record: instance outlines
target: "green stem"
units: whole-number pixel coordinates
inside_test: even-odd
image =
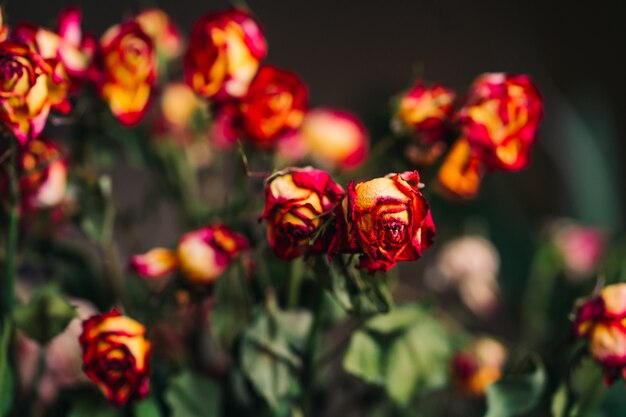
[[[298,305],[300,293],[301,288],[304,274],[304,267],[302,258],[295,258],[291,263],[291,274],[288,289],[287,308],[290,309],[296,308]]]
[[[9,182],[8,189],[8,195],[9,199],[7,207],[8,212],[7,231],[7,241],[5,259],[5,276],[2,285],[2,314],[10,314],[13,308],[15,301],[14,291],[16,275],[16,263],[19,229],[19,198],[20,200],[18,178],[16,170],[17,164],[17,144],[13,141],[12,147],[13,147],[9,162],[6,167],[6,170]]]

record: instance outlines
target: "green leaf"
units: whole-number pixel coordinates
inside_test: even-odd
[[[43,345],[59,334],[64,331],[72,319],[76,317],[76,311],[60,294],[56,285],[47,285],[36,291],[32,296],[29,302],[25,305],[17,307],[13,310],[13,315],[16,325],[30,337]]]
[[[552,399],[551,407],[552,417],[566,417],[566,409],[567,405],[568,393],[567,384],[561,382],[561,384],[554,395]]]
[[[171,417],[215,417],[221,415],[221,390],[219,385],[210,378],[200,375],[192,371],[187,370],[172,379],[165,394],[165,400],[172,410]]]
[[[348,372],[363,379],[367,382],[375,384],[382,384],[384,381],[383,366],[383,356],[384,352],[373,337],[364,331],[357,331],[352,335],[349,346],[343,360],[343,368]]]
[[[367,328],[371,330],[384,334],[391,333],[402,330],[418,322],[425,314],[421,308],[414,305],[410,304],[399,307],[388,313],[379,315],[371,319],[367,323]]]
[[[313,323],[313,317],[310,311],[303,310],[297,311],[282,311],[275,313],[275,319],[281,331],[291,347],[300,352],[304,351]]]
[[[241,360],[242,370],[255,389],[266,401],[273,410],[277,410],[285,405],[286,401],[294,390],[298,391],[298,381],[294,372],[302,366],[302,359],[292,351],[286,335],[275,318],[267,312],[263,312],[256,317],[252,324],[243,334],[240,356]]]
[[[388,351],[385,370],[385,383],[386,391],[393,400],[401,405],[407,405],[410,399],[415,396],[442,387],[446,383],[450,352],[449,341],[442,327],[432,318],[425,316],[412,326],[401,336],[396,338]]]
[[[77,398],[72,407],[67,417],[122,417],[123,415],[122,411],[113,407],[101,396],[96,397],[95,395],[85,395],[87,396]]]
[[[14,389],[14,381],[8,357],[8,349],[11,336],[11,329],[12,325],[9,319],[5,318],[2,321],[2,330],[0,334],[0,416],[4,416],[10,409],[12,404]]]
[[[247,289],[242,283],[240,274],[242,269],[233,266],[226,275],[217,281],[215,291],[215,303],[210,317],[211,325],[211,331],[216,340],[226,349],[230,349],[238,336],[245,328],[250,319],[250,304],[247,293]]]
[[[134,404],[133,405],[134,417],[160,417],[161,413],[160,409],[156,401],[151,397],[147,398]]]
[[[485,417],[508,417],[517,416],[531,411],[538,403],[543,393],[546,382],[546,374],[544,366],[538,359],[534,358],[533,361],[534,369],[530,372],[526,374],[505,375],[495,383],[490,385],[486,390],[487,412]]]

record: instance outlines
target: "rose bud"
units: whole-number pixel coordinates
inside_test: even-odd
[[[564,220],[553,225],[552,229],[552,240],[563,262],[564,267],[568,277],[575,281],[587,277],[591,276],[596,269],[604,253],[606,244],[606,237],[603,231],[599,228],[583,226],[571,221]]]
[[[52,208],[62,203],[66,197],[68,169],[67,163],[58,145],[51,140],[38,139],[28,142],[19,155],[21,176],[20,187],[23,205],[23,209],[27,210],[47,208]]]
[[[404,129],[416,135],[424,145],[432,144],[440,139],[445,134],[446,128],[453,116],[454,108],[455,93],[451,90],[437,84],[427,87],[422,80],[418,80],[411,89],[404,94],[400,99],[396,117]]]
[[[393,174],[359,183],[351,182],[348,188],[348,196],[343,211],[345,233],[340,234],[333,244],[332,251],[339,252],[355,249],[364,253],[358,267],[367,269],[371,273],[378,271],[386,271],[395,266],[398,261],[408,261],[420,258],[423,250],[427,249],[434,242],[435,228],[428,204],[419,189],[419,174],[415,171]]]
[[[100,77],[99,87],[101,96],[109,105],[114,116],[123,124],[129,126],[135,125],[140,121],[147,110],[152,89],[156,76],[156,60],[152,40],[135,21],[128,21],[108,29],[100,40],[100,44],[102,53],[103,71]]]
[[[473,395],[479,396],[483,396],[488,386],[500,379],[504,365],[508,356],[507,349],[499,342],[485,336],[474,341],[468,349],[458,352],[452,357],[452,374],[457,387],[463,392]]]
[[[176,254],[172,251],[164,248],[154,248],[146,253],[132,256],[130,262],[130,269],[138,275],[147,278],[161,278],[166,276],[176,269],[178,262]]]
[[[441,166],[438,173],[438,183],[444,193],[456,198],[465,199],[473,199],[478,193],[484,172],[483,164],[472,150],[468,141],[462,138],[454,143]]]
[[[367,152],[369,139],[365,127],[355,116],[347,112],[339,110],[320,108],[308,112],[305,117],[299,133],[310,152],[315,162],[330,168],[336,167],[348,170],[357,166],[365,159]]]
[[[528,164],[531,146],[535,140],[535,134],[542,116],[542,99],[537,89],[527,75],[510,75],[502,73],[489,73],[481,76],[474,82],[470,90],[468,100],[460,112],[459,118],[462,134],[490,169],[498,169],[510,171],[520,170]]]
[[[212,283],[224,272],[239,253],[249,248],[249,244],[245,236],[234,232],[222,225],[217,224],[187,233],[180,239],[177,250],[179,266],[186,278],[193,283],[204,284]]]
[[[308,92],[306,87],[298,77],[293,73],[281,70],[271,66],[263,66],[250,85],[246,96],[242,98],[240,109],[243,129],[256,145],[262,148],[267,148],[273,146],[279,138],[296,130],[301,126],[308,104]]]
[[[156,48],[157,54],[167,60],[178,57],[182,52],[182,38],[178,30],[171,21],[168,16],[163,10],[156,8],[149,8],[139,13],[134,19],[141,27],[146,34],[151,37]]]
[[[12,132],[15,137],[22,145],[29,140],[37,137],[43,131],[51,106],[48,96],[48,77],[52,69],[39,54],[27,46],[9,41],[0,42],[0,120],[6,128]]]
[[[149,394],[149,359],[152,345],[145,338],[146,329],[142,324],[128,317],[121,315],[119,311],[115,310],[110,312],[93,316],[83,322],[83,331],[79,339],[83,352],[83,369],[87,376],[99,387],[110,403],[116,406],[122,406],[131,401],[141,399]]]
[[[251,81],[254,77],[258,69],[260,61],[265,58],[267,51],[266,41],[256,20],[246,11],[239,9],[232,9],[226,11],[210,14],[199,19],[193,26],[187,51],[184,58],[184,70],[186,83],[202,96],[220,101],[231,97],[238,98],[244,96]]]
[[[195,112],[200,108],[200,102],[194,92],[185,83],[176,82],[168,84],[164,88],[161,96],[160,105],[162,114],[166,122],[171,126],[177,128],[184,128],[189,125]]]
[[[326,237],[316,238],[323,224],[328,221],[332,211],[340,202],[344,195],[342,187],[335,183],[326,172],[310,167],[304,168],[290,168],[277,172],[266,181],[266,199],[264,212],[260,218],[267,222],[267,238],[270,246],[277,257],[284,260],[290,260],[307,253],[316,253],[325,252]]]
[[[587,339],[589,351],[594,360],[603,367],[606,383],[609,384],[621,377],[626,378],[626,328],[623,323],[626,318],[626,283],[618,283],[607,286],[597,295],[587,300],[578,308],[574,323],[574,332],[578,337]]]

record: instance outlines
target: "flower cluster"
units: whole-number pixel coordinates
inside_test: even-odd
[[[359,183],[350,182],[347,193],[323,171],[309,167],[305,168],[292,168],[276,173],[267,180],[265,210],[261,218],[266,220],[268,241],[275,254],[282,259],[288,260],[306,254],[325,252],[331,255],[342,253],[362,253],[359,266],[371,272],[386,271],[396,265],[398,261],[417,260],[434,241],[435,228],[427,202],[420,191],[419,175],[416,171],[393,174]]]
[[[462,106],[457,111],[454,106],[455,96],[453,91],[437,84],[428,87],[420,80],[400,98],[395,124],[416,138],[418,150],[412,159],[420,165],[431,163],[442,154],[447,135],[454,141],[439,170],[438,181],[443,190],[454,196],[467,199],[476,196],[485,170],[517,171],[527,166],[531,149],[536,137],[536,131],[542,116],[542,99],[537,89],[528,76],[499,73],[488,73],[480,76],[473,82]]]

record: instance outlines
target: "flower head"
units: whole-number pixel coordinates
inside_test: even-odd
[[[452,373],[457,386],[460,390],[469,394],[479,396],[484,394],[487,387],[498,380],[502,374],[502,369],[506,361],[508,354],[507,349],[499,342],[493,339],[486,337],[482,337],[475,340],[470,347],[455,354],[452,359]]]
[[[484,168],[483,164],[472,149],[469,142],[463,138],[459,138],[452,146],[449,152],[446,156],[438,172],[438,183],[445,194],[462,199],[473,199],[478,193],[484,172]]]
[[[58,145],[51,140],[39,138],[28,142],[20,153],[20,167],[21,173],[20,186],[24,210],[47,208],[52,208],[62,203],[66,197],[68,169],[67,163]]]

